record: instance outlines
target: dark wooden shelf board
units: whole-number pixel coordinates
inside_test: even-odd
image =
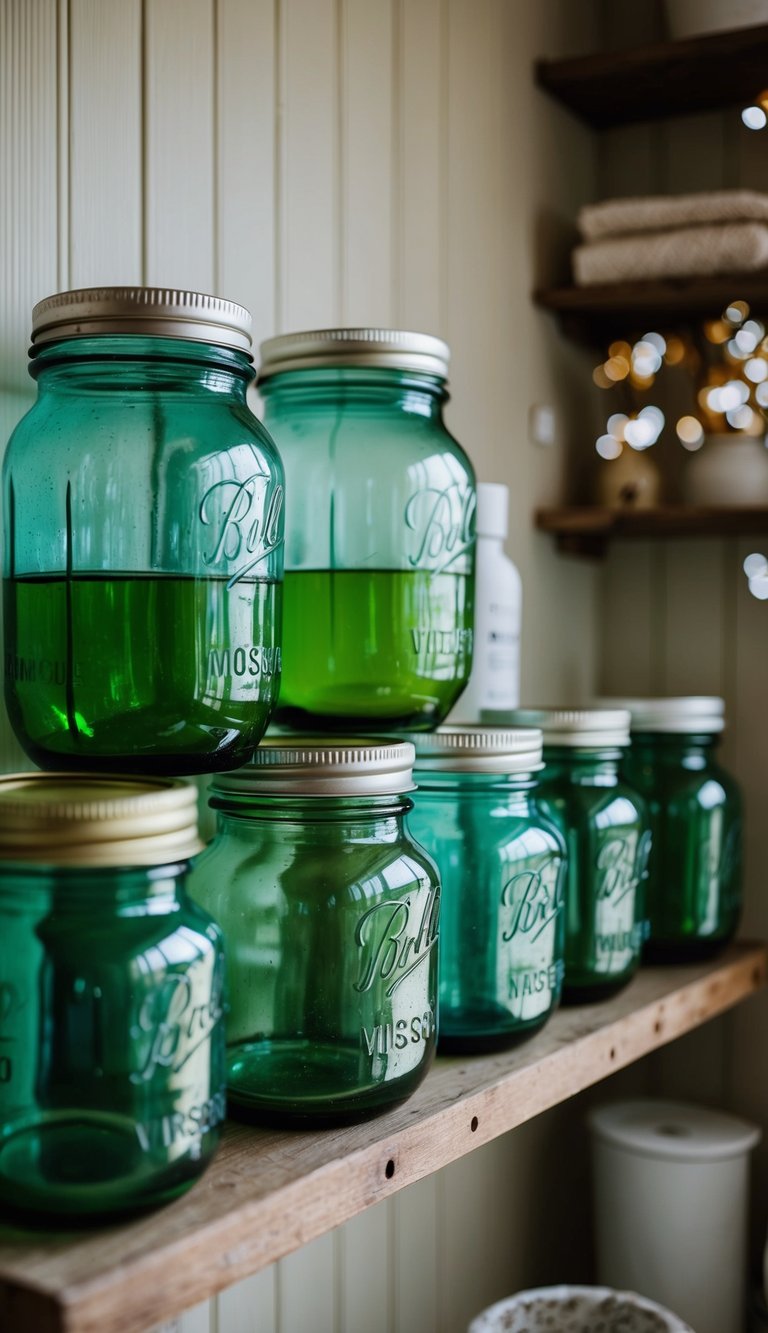
[[[538,85],[550,93],[591,126],[602,128],[752,103],[768,84],[768,24],[629,49],[597,53],[575,58],[537,61],[535,73]]]
[[[532,294],[535,305],[557,314],[566,333],[594,344],[608,339],[615,334],[626,336],[634,331],[645,332],[650,327],[666,328],[719,316],[731,300],[746,300],[755,314],[768,311],[768,272],[715,277],[546,289],[538,289]]]
[[[98,1231],[70,1234],[0,1228],[0,1329],[13,1333],[141,1333],[287,1254],[396,1191],[441,1168],[718,1015],[765,986],[768,973],[768,946],[758,943],[733,944],[719,959],[702,964],[643,969],[624,992],[604,1003],[561,1010],[536,1038],[508,1053],[470,1058],[439,1059],[421,1089],[407,1103],[374,1121],[339,1130],[288,1133],[230,1124],[220,1153],[202,1180],[182,1199],[146,1217]]]
[[[727,537],[768,534],[768,507],[697,508],[678,505],[651,509],[623,510],[599,507],[568,507],[538,510],[535,515],[535,527],[556,536],[559,549],[567,553],[597,556],[603,555],[610,539],[618,538]]]

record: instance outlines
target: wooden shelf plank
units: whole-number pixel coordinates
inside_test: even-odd
[[[768,311],[768,275],[759,273],[659,281],[611,284],[580,287],[574,286],[535,290],[533,294],[534,304],[556,314],[568,335],[594,344],[607,341],[614,335],[627,336],[634,331],[643,332],[652,326],[667,328],[708,318],[718,318],[727,305],[735,299],[746,300],[756,315]]]
[[[537,510],[534,521],[537,528],[556,536],[559,549],[572,554],[603,555],[610,538],[633,538],[724,537],[768,534],[768,507],[733,507],[713,508],[677,506],[670,505],[649,509],[614,509],[599,507],[567,507]]]
[[[289,1133],[229,1125],[222,1149],[204,1178],[187,1196],[149,1216],[116,1228],[76,1234],[32,1232],[5,1227],[0,1230],[0,1328],[19,1333],[140,1333],[292,1251],[373,1204],[553,1106],[730,1008],[767,984],[768,945],[748,943],[731,946],[718,960],[703,964],[643,969],[627,989],[607,1003],[561,1010],[537,1038],[514,1050],[493,1056],[438,1060],[422,1088],[409,1102],[376,1120],[340,1130]]]
[[[762,25],[633,48],[552,61],[542,60],[536,63],[536,82],[594,128],[602,128],[737,105],[750,105],[765,88],[768,62],[768,25]]]

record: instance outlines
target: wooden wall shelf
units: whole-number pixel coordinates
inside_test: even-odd
[[[537,1038],[511,1052],[471,1059],[440,1059],[415,1098],[381,1118],[342,1130],[288,1133],[230,1125],[220,1154],[202,1180],[187,1196],[151,1215],[122,1226],[72,1235],[0,1228],[0,1328],[11,1333],[140,1333],[281,1257],[393,1193],[519,1125],[734,1006],[767,984],[768,945],[744,943],[730,947],[718,960],[704,964],[643,969],[623,993],[603,1004],[561,1010]]]
[[[592,345],[607,343],[614,336],[626,337],[634,331],[641,333],[653,328],[667,329],[677,325],[719,316],[728,304],[735,299],[746,300],[756,315],[768,311],[768,274],[752,273],[743,275],[691,278],[675,280],[559,288],[538,290],[533,293],[534,304],[557,315],[566,334]]]
[[[768,24],[713,33],[686,39],[553,61],[539,60],[535,68],[536,82],[586,122],[597,129],[738,105],[749,105],[768,84]]]
[[[615,538],[630,538],[661,539],[687,537],[736,537],[768,534],[768,508],[754,507],[732,508],[696,508],[679,505],[642,510],[620,510],[598,507],[568,507],[538,510],[535,514],[535,527],[556,536],[558,549],[565,553],[593,556],[604,556],[609,541]]]

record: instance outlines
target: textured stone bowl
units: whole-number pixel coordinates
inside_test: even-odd
[[[468,1333],[693,1333],[689,1326],[675,1315],[653,1302],[636,1294],[596,1287],[559,1286],[525,1291],[503,1300],[485,1310],[472,1321]]]

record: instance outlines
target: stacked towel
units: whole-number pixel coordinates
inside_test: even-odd
[[[664,196],[609,200],[580,210],[579,227],[587,243],[576,248],[573,259],[575,281],[579,285],[605,284],[618,282],[748,272],[768,267],[768,197],[745,189],[676,196]]]

